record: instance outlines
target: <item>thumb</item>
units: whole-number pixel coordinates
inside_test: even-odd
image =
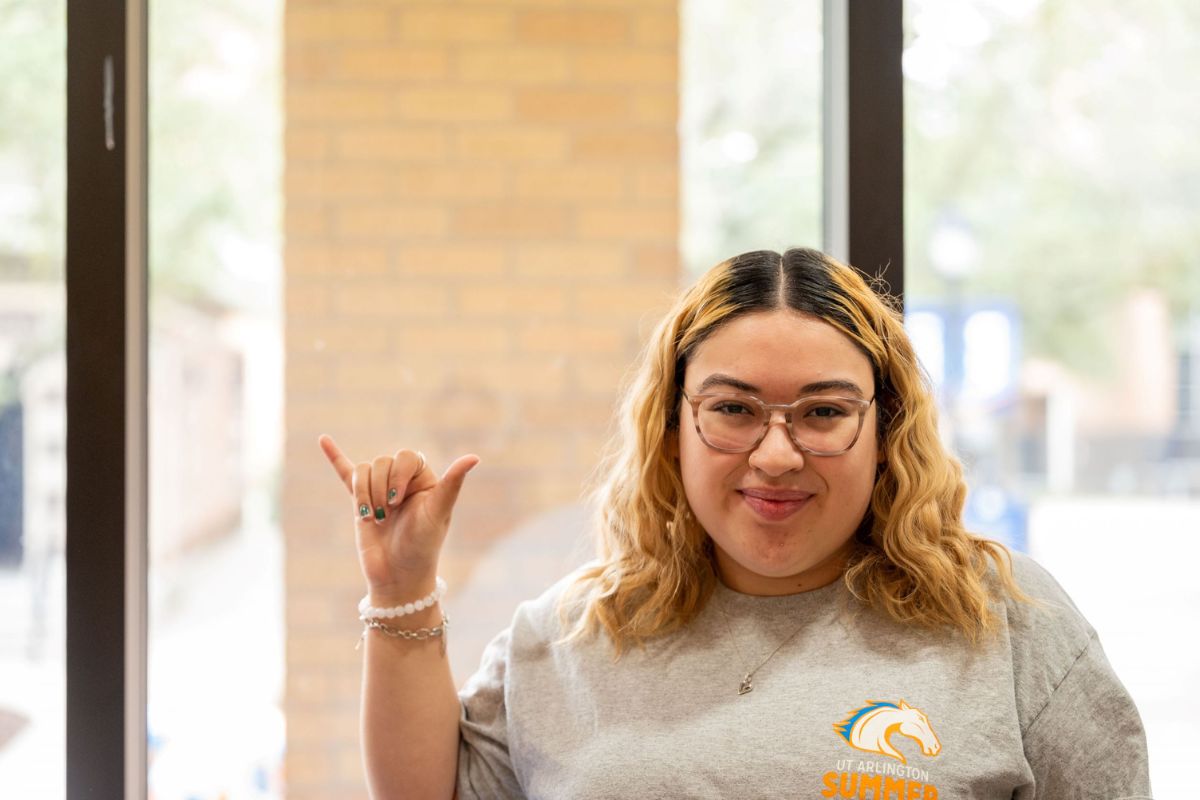
[[[460,457],[451,464],[437,484],[433,488],[430,499],[434,515],[442,519],[448,520],[456,503],[467,474],[479,463],[479,456],[471,454]]]

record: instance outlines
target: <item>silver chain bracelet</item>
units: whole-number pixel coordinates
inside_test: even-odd
[[[364,629],[355,649],[358,650],[366,636],[368,629],[375,629],[391,637],[411,641],[422,641],[442,637],[442,650],[445,651],[445,635],[449,625],[449,621],[447,616],[443,611],[441,624],[432,628],[404,629],[395,628],[385,624],[378,619],[372,618],[364,619]]]

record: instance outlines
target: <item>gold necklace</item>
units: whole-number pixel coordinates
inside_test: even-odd
[[[795,638],[804,627],[806,623],[801,623],[801,625],[779,644],[771,653],[752,669],[747,671],[741,681],[737,692],[739,696],[747,694],[754,690],[753,679],[754,675],[764,666],[787,644]],[[722,604],[719,609],[725,622],[726,628],[737,652],[739,659],[744,665],[747,663],[738,643],[737,639],[732,630],[729,617]]]

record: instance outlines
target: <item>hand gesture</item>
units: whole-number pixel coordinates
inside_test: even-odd
[[[354,500],[357,545],[361,568],[371,594],[380,597],[411,597],[413,585],[424,583],[436,574],[439,554],[449,527],[452,512],[467,473],[480,461],[476,455],[466,455],[457,459],[439,479],[421,454],[407,449],[398,450],[393,456],[379,456],[368,462],[353,463],[327,434],[319,438],[320,447]]]

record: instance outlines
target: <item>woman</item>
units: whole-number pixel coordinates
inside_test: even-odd
[[[939,444],[933,401],[899,316],[852,269],[812,250],[746,253],[718,265],[682,296],[651,337],[623,408],[621,438],[600,491],[599,559],[518,610],[511,626],[488,647],[480,670],[456,695],[444,651],[436,567],[455,499],[477,457],[462,456],[439,478],[409,449],[354,466],[326,436],[321,446],[356,499],[360,561],[368,584],[363,733],[368,782],[376,797],[478,797],[597,798],[603,797],[1126,798],[1149,796],[1144,734],[1135,706],[1109,667],[1091,628],[1044,570],[962,529],[965,489],[958,466]]]

